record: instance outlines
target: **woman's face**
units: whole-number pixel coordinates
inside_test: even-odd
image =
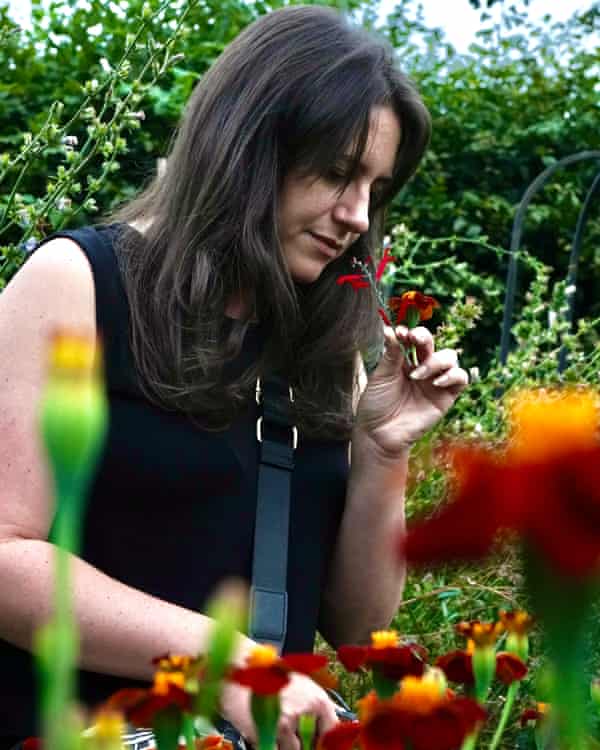
[[[372,110],[369,134],[359,173],[340,194],[349,170],[349,160],[340,159],[333,174],[326,177],[301,176],[292,171],[284,180],[280,201],[278,228],[283,250],[292,276],[297,282],[308,283],[317,280],[325,266],[341,255],[362,234],[369,229],[369,202],[375,192],[391,179],[401,134],[400,123],[390,107],[377,107]]]

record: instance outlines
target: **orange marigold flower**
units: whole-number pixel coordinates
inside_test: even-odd
[[[158,712],[169,707],[175,707],[182,711],[191,711],[191,697],[183,688],[185,679],[181,672],[175,672],[171,673],[158,671],[155,676],[154,684],[149,689],[127,688],[121,689],[112,695],[104,704],[103,711],[121,711],[130,723],[137,727],[145,727],[152,726],[154,717]]]
[[[439,302],[434,298],[417,291],[409,291],[404,293],[399,297],[391,297],[388,301],[388,307],[396,314],[396,325],[406,321],[411,328],[419,320],[423,321],[428,320],[432,317],[434,308],[440,307]]]
[[[325,655],[308,653],[300,654],[287,654],[283,657],[279,657],[275,648],[269,645],[260,645],[255,647],[246,660],[246,666],[232,669],[229,674],[230,680],[250,688],[257,695],[275,695],[288,684],[290,672],[298,672],[312,676],[319,673],[326,665],[328,660]]]
[[[455,627],[456,632],[468,639],[472,641],[475,647],[484,647],[495,646],[497,640],[504,630],[503,622],[482,622],[478,620],[474,620],[469,622],[465,621],[458,623]]]
[[[373,692],[359,702],[360,730],[358,741],[362,750],[405,750],[409,747],[413,750],[458,750],[467,734],[471,733],[486,716],[485,711],[470,698],[457,697],[445,689],[443,680],[434,671],[426,673],[422,678],[410,676],[403,680],[397,693],[391,699],[381,700]]]
[[[591,390],[572,390],[524,392],[511,401],[511,439],[504,456],[498,460],[497,450],[460,449],[455,454],[457,465],[457,487],[453,501],[431,519],[412,528],[400,543],[400,552],[410,562],[428,564],[455,559],[471,559],[483,556],[490,551],[499,531],[516,531],[539,556],[561,575],[584,578],[597,573],[600,567],[600,447],[597,436],[598,418],[598,398]]]
[[[363,667],[367,667],[378,671],[388,679],[397,681],[408,675],[422,676],[426,664],[427,654],[426,648],[414,643],[400,645],[398,635],[395,631],[377,631],[372,634],[372,646],[361,646],[347,645],[339,647],[337,654],[339,660],[347,670],[354,672]]]
[[[530,631],[533,625],[533,619],[531,615],[524,611],[520,610],[510,611],[500,610],[499,614],[500,620],[508,633],[514,633],[518,635],[525,635]]]

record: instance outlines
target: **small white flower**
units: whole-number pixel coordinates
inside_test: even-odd
[[[145,111],[141,110],[135,112],[131,112],[127,115],[132,119],[142,121],[146,119]]]
[[[38,240],[32,237],[31,237],[24,243],[22,243],[21,248],[26,254],[33,252],[36,248],[38,244]]]
[[[483,429],[481,423],[477,422],[474,426],[473,430],[475,434],[480,435],[483,431]]]
[[[61,141],[63,145],[71,147],[76,147],[78,144],[78,140],[77,136],[69,135],[67,135],[63,137]]]
[[[472,366],[474,367],[469,368],[469,379],[471,383],[478,382],[480,379],[480,372],[478,367],[476,366]]]
[[[17,213],[18,220],[20,225],[24,227],[27,227],[31,225],[31,216],[29,208],[21,208]]]
[[[565,295],[568,296],[574,295],[576,291],[576,285],[574,284],[570,284],[572,285],[568,285],[565,289]]]
[[[71,209],[72,202],[70,198],[62,196],[57,200],[56,206],[59,211],[63,211]]]
[[[557,320],[557,314],[555,310],[550,309],[548,312],[548,326],[550,329],[555,327]]]

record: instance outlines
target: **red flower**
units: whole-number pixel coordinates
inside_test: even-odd
[[[548,715],[548,704],[538,702],[535,708],[530,708],[526,709],[521,713],[520,720],[521,726],[524,727],[532,720],[536,724]]]
[[[130,723],[139,727],[145,727],[152,726],[156,714],[166,708],[174,706],[183,711],[191,710],[191,697],[183,690],[184,680],[184,673],[158,671],[155,676],[154,685],[148,689],[125,688],[114,693],[103,706],[104,709],[114,711],[122,711]]]
[[[393,256],[391,254],[391,250],[389,246],[385,248],[383,257],[379,262],[376,271],[375,278],[377,282],[380,281],[387,265],[394,260]]]
[[[392,324],[384,309],[382,308],[378,308],[378,313],[381,318],[385,324],[391,327],[393,325]]]
[[[352,750],[358,740],[361,724],[357,721],[350,721],[348,722],[342,722],[338,724],[319,738],[317,750]]]
[[[421,676],[426,665],[427,651],[421,646],[417,644],[399,644],[397,633],[393,631],[377,631],[372,634],[372,646],[358,646],[348,645],[340,647],[337,654],[339,660],[347,670],[354,672],[365,666],[378,671],[388,679],[397,681],[408,675]]]
[[[510,652],[498,652],[496,656],[496,678],[505,685],[509,685],[514,682],[523,679],[527,673],[528,669],[524,662],[514,654]]]
[[[364,750],[430,750],[458,750],[467,734],[471,733],[479,723],[485,719],[486,713],[472,699],[456,697],[446,689],[438,674],[431,672],[422,678],[409,676],[402,681],[399,691],[390,699],[384,700],[378,698],[375,693],[371,693],[359,702],[360,723],[346,730],[336,728],[325,734],[320,743],[319,750],[350,750],[355,743]]]
[[[582,578],[597,572],[600,564],[600,448],[597,441],[598,414],[595,395],[585,391],[527,394],[514,400],[512,407],[512,434],[505,456],[498,461],[497,451],[462,449],[455,454],[458,478],[454,500],[431,519],[414,527],[400,543],[401,552],[409,562],[426,563],[482,557],[489,551],[500,529],[516,531],[556,571],[567,576]]]
[[[347,283],[351,285],[354,290],[357,290],[361,288],[365,288],[370,286],[369,281],[365,278],[363,274],[349,274],[340,276],[336,280],[337,285],[343,285]]]
[[[22,742],[22,750],[42,750],[43,746],[43,742],[41,738],[37,737],[29,737]]]
[[[465,650],[454,650],[438,657],[435,662],[435,666],[442,670],[449,681],[464,685],[469,686],[474,685],[474,677],[472,665],[472,654]]]
[[[218,734],[216,735],[208,735],[201,738],[197,738],[195,741],[195,750],[233,750],[233,745],[231,741],[227,740],[224,736]],[[183,744],[178,744],[178,750],[187,750],[187,745]]]
[[[417,291],[409,291],[404,293],[399,297],[391,297],[388,302],[389,309],[396,313],[396,325],[413,318],[423,321],[431,318],[433,314],[433,309],[440,306],[436,299]]]
[[[289,672],[298,672],[317,677],[328,661],[326,656],[318,654],[289,654],[279,657],[275,648],[269,645],[262,645],[256,647],[248,657],[246,661],[247,666],[232,669],[229,675],[229,679],[250,688],[257,695],[275,695],[289,682]]]
[[[437,658],[435,666],[441,669],[449,680],[467,686],[471,686],[475,683],[472,662],[472,653],[467,650],[454,650]],[[528,670],[524,662],[512,653],[499,651],[496,655],[496,666],[495,677],[504,684],[508,685],[515,681],[523,679]]]

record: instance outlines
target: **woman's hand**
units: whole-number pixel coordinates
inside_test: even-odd
[[[298,720],[302,714],[313,714],[317,719],[317,737],[331,728],[338,722],[333,704],[325,691],[310,678],[302,674],[292,673],[288,684],[280,693],[281,712],[278,727],[277,744],[278,750],[300,750],[301,744],[297,734]],[[253,745],[257,742],[256,732],[250,710],[250,689],[229,682],[224,689],[222,697],[222,715],[235,726],[245,739]]]
[[[393,457],[402,454],[446,413],[469,381],[467,372],[459,367],[456,351],[449,349],[435,351],[433,336],[424,326],[408,329],[402,325],[396,328],[397,339],[392,328],[387,326],[384,330],[385,340],[385,351],[377,367],[370,376],[368,384],[359,401],[353,441],[362,436],[368,436],[376,449],[386,456]],[[419,365],[413,369],[403,355],[401,344],[406,348],[415,345]]]

